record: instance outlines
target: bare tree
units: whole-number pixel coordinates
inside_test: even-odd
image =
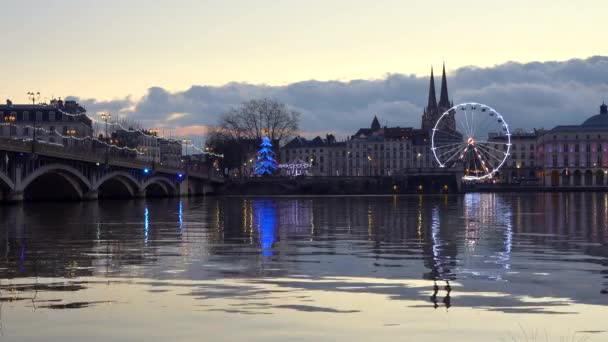
[[[242,139],[257,140],[261,140],[263,136],[267,135],[273,141],[280,142],[296,134],[298,127],[300,113],[294,110],[289,109],[285,104],[273,99],[264,98],[247,101],[243,103],[238,107],[232,108],[221,116],[216,132],[237,141]]]

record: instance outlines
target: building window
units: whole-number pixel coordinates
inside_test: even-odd
[[[574,152],[579,152],[579,144],[575,144],[574,148]]]

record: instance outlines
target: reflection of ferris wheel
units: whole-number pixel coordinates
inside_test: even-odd
[[[507,123],[501,115],[489,106],[477,103],[464,103],[455,106],[443,113],[435,124],[432,133],[432,152],[440,167],[452,167],[459,164],[463,166],[465,173],[463,180],[479,180],[492,178],[499,170],[505,162],[509,154],[511,145],[510,134]]]

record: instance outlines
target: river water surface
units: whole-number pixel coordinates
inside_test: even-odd
[[[608,341],[608,275],[608,193],[561,193],[557,194],[469,194],[461,196],[281,197],[218,197],[138,201],[105,201],[85,203],[32,203],[0,207],[0,341],[120,341],[283,340],[514,341]]]

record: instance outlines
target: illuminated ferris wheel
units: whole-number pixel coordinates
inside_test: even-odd
[[[511,135],[503,116],[487,105],[476,103],[465,103],[454,106],[442,114],[436,123],[432,131],[432,151],[435,158],[440,167],[452,167],[460,165],[464,168],[464,175],[463,179],[472,181],[490,179],[498,172],[505,162],[510,152],[511,144]]]

